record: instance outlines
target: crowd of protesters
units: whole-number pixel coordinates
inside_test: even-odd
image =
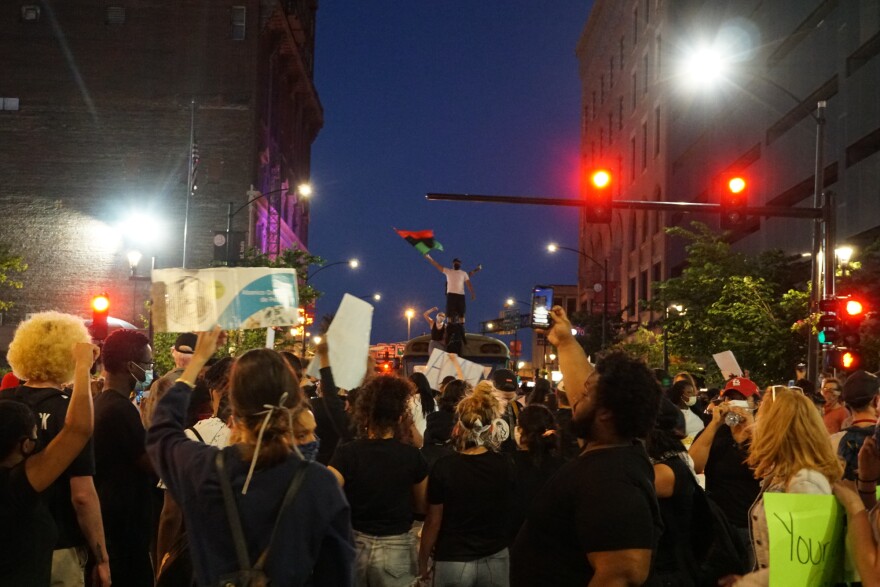
[[[498,369],[475,385],[450,376],[433,389],[426,375],[367,375],[359,387],[343,391],[336,386],[326,341],[316,348],[320,380],[307,379],[299,356],[266,349],[251,350],[237,357],[216,357],[222,331],[180,334],[173,347],[174,370],[153,382],[153,353],[146,336],[120,329],[95,348],[80,318],[53,312],[37,314],[19,326],[6,357],[14,372],[0,392],[0,585],[184,586],[245,585],[389,586],[692,585],[770,585],[769,535],[764,500],[766,493],[835,494],[846,512],[855,565],[866,585],[880,581],[880,510],[875,508],[880,456],[874,436],[878,412],[878,379],[862,370],[843,378],[824,377],[817,394],[808,384],[759,386],[747,378],[731,376],[716,394],[703,392],[691,374],[678,373],[666,388],[642,360],[614,351],[591,364],[573,335],[565,312],[556,306],[547,338],[556,348],[564,381],[556,386],[541,378],[526,395],[512,370]],[[103,384],[96,388],[89,373],[97,359]]]

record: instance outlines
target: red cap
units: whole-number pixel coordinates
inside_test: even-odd
[[[749,397],[759,393],[759,388],[754,382],[747,378],[743,377],[736,377],[729,379],[721,393],[722,397],[726,391],[731,390],[736,391],[746,397]]]

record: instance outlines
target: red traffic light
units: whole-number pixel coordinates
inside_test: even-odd
[[[729,189],[732,194],[738,194],[744,191],[746,187],[746,181],[741,177],[737,176],[730,179],[727,184]]]
[[[91,302],[91,306],[94,312],[104,312],[108,311],[110,303],[108,298],[106,294],[102,294],[92,298]]]
[[[593,172],[590,177],[590,181],[594,187],[600,189],[604,189],[610,186],[611,180],[612,179],[611,174],[607,170],[601,169]]]
[[[855,317],[863,315],[864,309],[863,304],[859,301],[854,299],[850,299],[846,301],[845,308],[846,313],[850,316]]]
[[[613,175],[606,169],[596,169],[589,172],[585,184],[585,193],[586,197],[585,216],[586,221],[590,223],[610,223],[612,218],[612,191]]]

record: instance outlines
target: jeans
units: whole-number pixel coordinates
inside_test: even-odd
[[[388,536],[373,536],[355,531],[356,564],[355,583],[358,587],[409,587],[416,581],[417,575],[416,543],[414,535],[410,532],[404,534]]]
[[[509,553],[507,548],[493,555],[484,558],[466,562],[442,561],[435,561],[433,587],[509,587]]]

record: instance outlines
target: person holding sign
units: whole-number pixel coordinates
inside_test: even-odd
[[[755,477],[762,480],[762,494],[750,510],[751,538],[757,561],[757,570],[743,577],[729,578],[724,584],[748,587],[769,584],[770,537],[763,496],[770,492],[796,494],[831,495],[831,484],[841,480],[842,467],[830,445],[822,418],[811,401],[799,390],[783,386],[772,386],[765,392],[753,433],[753,439],[748,463],[754,470]]]

